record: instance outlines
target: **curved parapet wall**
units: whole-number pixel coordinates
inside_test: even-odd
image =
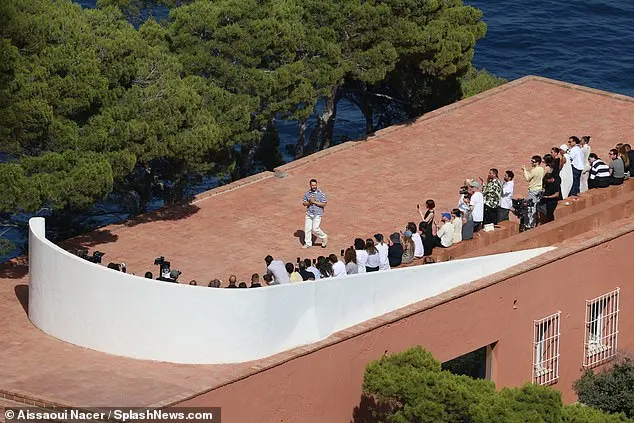
[[[67,342],[107,353],[134,358],[180,363],[203,364],[241,362],[263,358],[298,346],[319,341],[336,332],[466,283],[505,269],[551,249],[543,248],[477,258],[356,275],[340,278],[255,289],[228,290],[159,282],[119,272],[89,262],[67,252],[46,239],[44,218],[32,218],[30,222],[29,255],[30,277],[29,302],[29,319],[45,333]]]

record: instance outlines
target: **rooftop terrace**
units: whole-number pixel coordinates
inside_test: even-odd
[[[154,269],[153,258],[164,254],[183,274],[180,279],[205,281],[235,273],[241,279],[264,269],[263,257],[268,253],[292,262],[298,256],[315,256],[347,247],[354,237],[400,230],[408,220],[418,221],[415,205],[433,197],[439,211],[455,207],[459,186],[465,177],[485,175],[488,168],[513,169],[517,172],[516,195],[523,195],[527,187],[518,171],[533,154],[542,154],[565,141],[570,134],[593,136],[592,149],[603,157],[616,142],[627,142],[634,130],[634,99],[534,77],[525,77],[484,94],[425,115],[411,124],[392,127],[363,142],[350,142],[281,167],[283,179],[267,172],[201,195],[191,205],[164,210],[120,225],[112,225],[70,241],[106,252],[105,261],[125,261],[130,272],[138,274]],[[23,304],[28,282],[24,265],[4,265],[0,270],[0,364],[0,395],[10,393],[14,399],[21,397],[61,404],[138,406],[168,404],[241,377],[272,364],[278,357],[243,364],[194,366],[141,361],[111,356],[66,344],[41,333],[29,323]],[[308,181],[315,176],[330,199],[322,227],[330,236],[329,249],[302,250],[298,231],[302,230],[304,210],[300,202]],[[216,325],[231,316],[219,316]]]

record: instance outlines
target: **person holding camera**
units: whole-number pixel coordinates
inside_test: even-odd
[[[528,219],[527,228],[533,228],[536,224],[536,218],[537,206],[540,202],[543,191],[543,187],[544,169],[541,165],[541,156],[536,155],[531,157],[531,169],[528,171],[524,165],[522,168],[525,178],[528,183],[528,200],[530,200],[530,204],[528,208]]]
[[[324,248],[327,246],[327,234],[322,231],[320,227],[321,221],[327,201],[326,195],[317,188],[317,179],[311,179],[309,182],[310,189],[304,195],[302,204],[306,208],[305,225],[304,248],[310,248],[312,245],[312,233],[314,232],[321,240],[321,247]]]

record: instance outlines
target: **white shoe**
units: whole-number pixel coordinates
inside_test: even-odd
[[[311,245],[308,245],[304,244],[302,248],[305,249],[311,248]]]
[[[327,247],[327,243],[328,239],[327,237],[325,238],[323,238],[322,241],[321,246],[322,248],[326,248]]]

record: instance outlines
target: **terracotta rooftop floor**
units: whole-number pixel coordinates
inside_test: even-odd
[[[156,273],[153,259],[162,254],[182,273],[182,283],[194,279],[205,282],[217,277],[225,280],[232,272],[245,281],[251,273],[264,271],[264,255],[270,254],[294,262],[296,257],[312,257],[346,248],[357,235],[364,238],[378,232],[386,234],[403,228],[407,221],[419,221],[415,205],[431,198],[437,202],[437,212],[454,208],[458,198],[458,189],[465,177],[484,176],[490,167],[515,170],[517,176],[516,195],[523,195],[526,189],[520,170],[533,154],[543,154],[566,141],[569,135],[592,135],[592,150],[605,157],[609,148],[619,142],[634,142],[634,99],[532,77],[526,77],[477,97],[447,107],[424,116],[412,124],[388,128],[367,141],[347,143],[282,167],[287,177],[277,178],[270,172],[203,195],[193,204],[142,217],[136,221],[106,227],[71,241],[106,252],[105,261],[125,261],[130,272],[142,275],[147,269]],[[17,393],[57,403],[90,406],[121,405],[138,406],[168,403],[235,378],[262,363],[219,366],[195,366],[140,361],[116,357],[67,344],[45,335],[31,325],[19,299],[26,296],[25,266],[2,266],[0,272],[0,391]],[[302,231],[304,210],[300,202],[310,179],[315,177],[328,197],[328,206],[321,226],[329,235],[329,248],[302,250],[298,231]]]

